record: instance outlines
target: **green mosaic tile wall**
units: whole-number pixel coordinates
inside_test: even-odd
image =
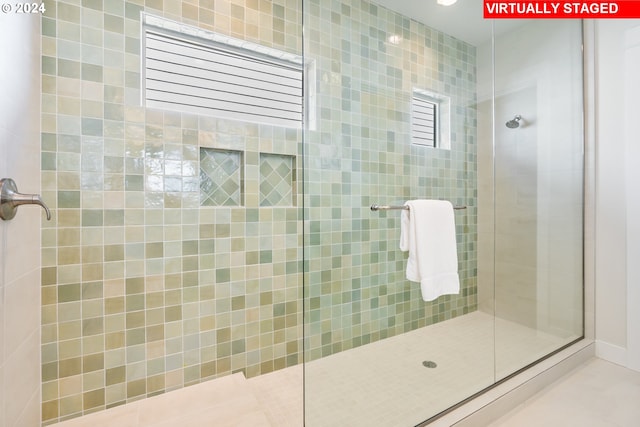
[[[398,14],[367,2],[305,0],[305,60],[315,60],[317,73],[318,131],[307,131],[305,138],[305,287],[305,360],[312,360],[477,310],[476,247],[477,238],[476,97],[476,52],[474,47]],[[459,268],[462,289],[460,295],[442,297],[431,303],[422,302],[419,285],[405,280],[406,255],[399,250],[400,211],[370,212],[370,204],[399,204],[414,198],[446,199],[469,208],[456,213]],[[410,139],[410,106],[413,87],[451,97],[451,150],[444,150],[412,145]]]
[[[222,0],[178,1],[68,0],[48,3],[42,22],[42,192],[47,204],[53,208],[53,221],[42,223],[42,332],[43,424],[49,424],[238,371],[250,377],[300,363],[302,356],[302,292],[301,261],[302,223],[299,209],[294,206],[261,207],[261,155],[298,157],[303,132],[150,109],[140,106],[140,11],[298,54],[302,51],[300,1],[283,0]],[[211,207],[201,195],[201,152],[240,152],[241,168],[233,178],[243,191],[225,187],[238,206]]]
[[[305,1],[306,55],[317,63],[317,129],[305,135],[305,235],[299,205],[303,198],[295,177],[302,177],[302,132],[142,108],[140,104],[140,10],[297,54],[302,51],[300,0],[130,1],[70,0],[48,4],[42,23],[42,195],[55,214],[52,222],[43,222],[42,325],[43,424],[49,424],[238,371],[250,377],[302,362],[302,252],[304,235],[306,262],[308,357],[316,358],[476,310],[475,48],[368,2]],[[370,203],[397,203],[415,197],[445,198],[470,207],[457,215],[462,294],[424,304],[417,286],[404,280],[405,255],[398,251],[399,213],[370,213]],[[452,97],[452,149],[447,151],[411,146],[408,135],[410,94],[414,85]],[[231,181],[240,184],[239,206],[210,206],[203,194],[202,153],[241,152],[241,171]],[[400,45],[389,44],[389,35],[401,35]],[[236,197],[235,188],[226,195]]]

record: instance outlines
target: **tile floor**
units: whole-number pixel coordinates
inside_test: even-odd
[[[320,359],[307,364],[305,368],[306,389],[305,394],[307,426],[329,427],[414,426],[494,383],[495,376],[502,378],[572,340],[548,335],[509,321],[501,320],[480,311]],[[438,366],[432,370],[424,367],[422,361],[434,361]]]
[[[532,361],[558,347],[569,339],[551,336],[510,322],[498,320],[479,311],[464,316],[307,363],[305,367],[306,385],[305,391],[307,427],[409,426],[416,424],[491,384],[494,380],[494,372],[500,377],[507,375],[523,363]],[[206,426],[227,427],[250,426],[296,427],[302,425],[303,394],[302,389],[303,366],[296,366],[247,380],[241,373],[196,385],[115,408],[57,424],[58,427],[137,427]],[[427,369],[422,362],[428,360],[436,362],[437,368]],[[496,356],[494,361],[494,335]]]
[[[200,427],[205,426],[236,427],[269,427],[273,425],[261,407],[243,375],[239,373],[211,381],[180,389],[164,394],[92,414],[55,424],[56,426],[73,427],[149,427]]]
[[[592,360],[551,385],[489,426],[493,427],[636,427],[640,426],[640,372],[633,371],[599,359]]]

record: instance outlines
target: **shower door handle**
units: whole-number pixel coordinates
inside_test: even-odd
[[[22,194],[18,192],[15,182],[10,178],[0,179],[0,218],[3,220],[11,220],[16,214],[19,205],[34,204],[41,206],[46,211],[47,220],[51,220],[51,213],[49,209],[38,194]]]

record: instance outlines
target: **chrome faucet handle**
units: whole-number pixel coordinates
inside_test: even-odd
[[[51,213],[39,194],[23,194],[18,192],[15,182],[10,178],[5,178],[0,180],[0,218],[3,220],[11,220],[15,215],[19,205],[34,204],[41,206],[46,211],[47,220],[51,220]]]

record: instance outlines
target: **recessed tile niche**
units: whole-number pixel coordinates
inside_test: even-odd
[[[294,156],[275,154],[260,153],[260,207],[279,206],[295,206],[295,163]]]
[[[242,152],[229,150],[219,150],[207,148],[200,148],[200,178],[201,206],[242,206],[244,197],[243,180],[243,169]]]

